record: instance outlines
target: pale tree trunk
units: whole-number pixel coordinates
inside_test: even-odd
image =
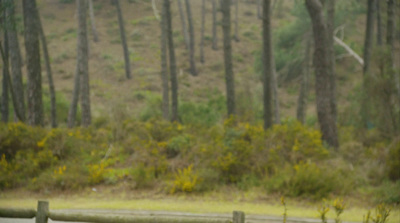
[[[335,60],[334,39],[334,34],[335,26],[334,28],[335,8],[335,0],[328,0],[327,3],[327,20],[326,18],[327,31],[328,35],[327,36],[329,62],[330,70],[331,70],[330,75],[330,102],[332,115],[336,124],[337,116],[336,93],[336,73],[335,64],[336,66]]]
[[[263,0],[257,0],[257,15],[258,19],[263,19],[262,12],[262,10],[261,3],[262,5],[261,1]]]
[[[123,18],[119,0],[114,0],[116,6],[118,17],[118,18],[120,33],[122,44],[124,54],[125,66],[125,70],[127,79],[130,79],[131,77],[131,70],[130,63],[129,52],[127,44],[125,31]]]
[[[331,97],[330,90],[330,76],[331,70],[329,65],[331,57],[329,56],[328,41],[328,33],[326,25],[324,21],[323,10],[321,2],[318,0],[306,0],[306,6],[312,22],[313,34],[315,46],[314,57],[314,62],[316,77],[316,81],[315,85],[316,89],[316,97],[317,113],[323,140],[325,141],[331,146],[337,149],[339,146],[336,123],[332,113],[330,97]]]
[[[168,77],[167,56],[167,32],[166,13],[166,9],[165,4],[163,4],[160,24],[161,36],[160,40],[161,54],[161,68],[162,90],[162,110],[163,118],[166,120],[170,119],[169,118],[169,90]]]
[[[26,115],[24,91],[23,87],[22,74],[21,67],[22,69],[22,62],[18,37],[15,27],[16,27],[15,20],[15,7],[14,0],[9,0],[10,5],[7,9],[7,13],[9,20],[11,29],[8,30],[8,42],[10,53],[11,75],[14,92],[17,103],[15,107],[19,112],[20,116],[19,120],[22,122],[26,122]]]
[[[311,38],[307,35],[305,42],[306,42],[304,55],[303,64],[302,75],[301,86],[299,95],[298,99],[297,116],[297,120],[304,124],[306,120],[307,99],[308,93],[309,74],[310,72],[310,54],[311,42]]]
[[[178,84],[176,66],[175,50],[174,46],[173,37],[172,32],[173,34],[172,25],[172,20],[170,4],[169,0],[164,0],[164,5],[166,13],[167,33],[168,45],[170,73],[171,84],[172,98],[171,120],[172,122],[179,121],[178,108]]]
[[[369,85],[368,81],[370,74],[369,75],[370,69],[370,61],[373,42],[373,34],[375,6],[375,0],[368,0],[367,18],[366,25],[365,37],[363,55],[364,62],[363,71],[363,96],[361,104],[361,114],[362,124],[366,127],[368,127],[369,117],[370,116],[368,111],[369,109],[369,102],[368,91]]]
[[[200,52],[200,62],[203,63],[205,62],[204,55],[204,39],[205,23],[205,0],[202,0],[202,8],[201,25],[201,35]]]
[[[227,104],[227,108],[228,116],[235,115],[235,100],[234,77],[232,59],[231,34],[231,25],[230,10],[231,0],[222,0],[221,5],[221,9],[223,16],[222,22],[223,34],[224,56],[225,74],[226,90]]]
[[[239,0],[235,0],[235,28],[234,39],[237,43],[238,42],[240,41],[238,31],[239,27],[238,26],[239,17],[238,19],[239,13]]]
[[[94,13],[93,4],[92,0],[88,0],[89,6],[90,21],[91,25],[93,38],[94,42],[98,42],[99,40],[98,33],[96,27],[95,17]]]
[[[217,31],[217,5],[216,0],[212,0],[212,16],[213,20],[212,27],[212,49],[214,50],[218,50],[218,46]]]
[[[377,25],[377,45],[379,45],[379,46],[383,44],[382,37],[383,33],[382,35],[382,24],[381,19],[380,6],[380,2],[382,1],[378,0],[376,2],[376,13],[377,13],[376,17],[377,21],[376,19]]]
[[[28,124],[37,126],[38,125],[43,125],[43,112],[42,89],[41,70],[40,57],[39,36],[36,12],[36,0],[23,0],[24,27],[27,68],[28,84],[27,88],[28,102]]]
[[[79,59],[78,64],[80,75],[80,87],[81,97],[82,123],[83,127],[88,127],[91,123],[91,117],[90,94],[90,89],[88,58],[88,49],[87,26],[87,0],[77,0],[78,10],[78,54],[77,58]],[[118,0],[117,1],[117,7],[119,8]]]
[[[273,79],[273,75],[274,75],[273,71],[272,56],[273,58],[272,51],[271,29],[270,8],[271,4],[270,0],[263,0],[263,54],[262,58],[263,62],[263,102],[264,112],[263,116],[264,122],[264,129],[269,129],[273,124],[273,92],[272,88],[273,88],[271,83]]]
[[[195,55],[195,45],[194,32],[192,16],[190,2],[190,0],[185,0],[186,4],[186,10],[188,19],[189,37],[189,52],[190,68],[190,72],[193,76],[197,76],[197,72],[194,55]]]
[[[8,31],[7,30],[8,26],[7,25],[7,19],[6,12],[2,9],[1,19],[1,23],[3,27],[4,37],[4,55],[3,64],[7,64],[7,66],[3,66],[3,73],[2,86],[1,107],[1,118],[2,122],[7,123],[9,118],[9,93],[8,78],[7,71],[8,73],[9,53],[9,47],[7,35]],[[3,9],[7,8],[7,3],[3,0],[4,1],[0,1],[0,5]]]
[[[53,81],[53,77],[50,62],[50,58],[47,47],[47,43],[45,35],[43,29],[40,17],[39,11],[36,11],[36,15],[37,17],[39,34],[41,43],[42,43],[42,47],[45,63],[48,81],[49,87],[50,96],[51,104],[51,124],[52,128],[56,128],[57,126],[56,105],[56,96],[55,89]]]
[[[182,31],[182,32],[184,39],[186,47],[189,51],[190,48],[190,45],[189,36],[186,25],[186,21],[181,0],[178,0],[178,7],[181,21]]]

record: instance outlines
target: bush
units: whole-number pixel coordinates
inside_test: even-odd
[[[193,192],[198,183],[198,176],[193,170],[193,165],[189,165],[188,167],[183,169],[179,169],[177,174],[175,174],[172,189],[171,187],[170,193],[183,192],[190,193],[188,192]]]
[[[318,200],[326,197],[332,193],[340,191],[342,188],[340,181],[345,180],[339,178],[339,175],[333,171],[325,167],[320,167],[313,163],[306,163],[302,162],[291,167],[287,165],[284,169],[279,172],[265,181],[265,188],[270,192],[280,192],[288,196],[299,197],[306,197]]]
[[[389,156],[388,155],[387,166],[387,170],[389,178],[394,181],[400,181],[400,140],[398,140],[394,145],[390,147]]]

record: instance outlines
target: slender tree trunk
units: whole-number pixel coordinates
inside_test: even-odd
[[[373,43],[372,38],[373,40],[373,21],[375,10],[374,5],[375,7],[375,1],[377,0],[368,0],[367,20],[366,24],[366,28],[364,45],[364,49],[363,54],[364,60],[363,75],[366,76],[369,71],[370,63],[371,52]]]
[[[262,12],[262,8],[261,3],[262,5],[261,1],[263,0],[257,0],[257,15],[258,19],[263,19]]]
[[[45,61],[46,70],[49,84],[49,88],[51,103],[51,124],[52,128],[56,128],[57,127],[56,104],[56,96],[55,89],[53,81],[53,77],[50,62],[50,58],[47,47],[47,43],[40,17],[39,11],[36,11],[36,13],[38,24],[38,28],[40,40],[42,44],[42,48]]]
[[[189,36],[189,42],[190,46],[189,51],[190,67],[190,71],[193,76],[197,76],[197,72],[194,55],[195,55],[195,44],[194,31],[192,17],[190,2],[190,0],[185,0],[186,4],[186,8],[188,20]]]
[[[376,17],[377,21],[376,19],[377,25],[377,45],[379,45],[379,46],[383,44],[382,37],[383,33],[382,35],[382,24],[381,19],[380,6],[380,2],[382,1],[378,0],[376,2],[376,13],[377,13]]]
[[[28,124],[33,125],[43,125],[43,111],[41,69],[40,58],[39,36],[37,17],[35,13],[37,9],[36,8],[36,0],[23,0],[24,27],[25,41],[27,68],[28,84],[27,88],[28,102]]]
[[[271,5],[270,0],[263,0],[263,57],[262,55],[263,61],[263,92],[264,92],[263,96],[264,114],[263,119],[264,117],[264,129],[270,128],[273,124],[273,92],[272,88],[273,88],[271,83],[273,78],[272,51],[271,29],[270,10]]]
[[[273,70],[272,83],[271,81],[273,92],[273,101],[274,107],[273,105],[274,113],[274,123],[276,124],[280,124],[280,109],[279,104],[278,85],[278,74],[276,70],[274,55],[273,50],[272,51],[272,64]],[[270,16],[272,17],[272,10]],[[272,48],[270,49],[273,49],[273,46],[271,46]]]
[[[204,55],[204,39],[205,23],[205,0],[202,0],[202,8],[201,25],[201,35],[200,52],[200,59],[201,63],[203,63],[205,62]]]
[[[81,107],[82,111],[82,125],[87,128],[91,123],[91,115],[90,96],[89,73],[88,68],[89,70],[88,61],[88,49],[87,26],[87,0],[77,0],[78,9],[78,54],[77,58],[79,59],[78,65],[80,74]],[[117,6],[119,13],[117,14],[121,15],[119,4],[117,0]],[[120,19],[120,24],[122,24],[122,16]],[[125,43],[123,47],[126,47]]]
[[[3,74],[2,87],[1,108],[1,118],[2,122],[7,123],[9,118],[9,95],[8,93],[9,89],[8,82],[8,78],[7,71],[8,73],[9,53],[9,47],[7,35],[8,32],[7,27],[8,29],[6,12],[4,9],[2,12],[2,23],[4,35],[4,60],[3,58],[4,65],[7,64],[7,66],[3,66]],[[2,8],[7,8],[6,2],[3,0],[4,1],[0,1]]]
[[[218,46],[217,31],[217,5],[216,0],[212,0],[212,16],[213,20],[212,27],[212,49],[214,50],[218,50]]]
[[[308,87],[310,68],[310,56],[311,40],[308,36],[307,38],[305,48],[303,64],[302,76],[300,92],[298,99],[297,116],[297,120],[304,124],[306,120],[307,97],[308,95]]]
[[[124,24],[122,13],[119,0],[114,0],[116,6],[118,17],[119,26],[120,30],[120,33],[122,44],[124,55],[125,65],[126,77],[129,79],[131,79],[131,70],[130,63],[129,52],[126,39]]]
[[[169,0],[164,0],[164,5],[166,13],[167,32],[168,46],[169,55],[170,69],[171,86],[172,96],[172,109],[171,120],[172,122],[179,121],[178,108],[178,84],[176,68],[176,62],[174,45],[172,32],[173,34],[172,25],[172,18],[171,13],[170,4]]]
[[[336,94],[336,73],[335,64],[336,66],[335,60],[334,39],[334,34],[335,26],[334,28],[335,8],[335,0],[330,0],[328,1],[327,2],[327,18],[326,22],[327,26],[327,34],[328,32],[327,38],[328,48],[329,64],[331,72],[330,73],[330,102],[332,115],[336,124],[337,116]]]
[[[387,45],[391,48],[393,47],[395,35],[395,12],[395,5],[394,0],[387,0],[387,24],[386,41]]]
[[[239,27],[238,26],[239,17],[238,19],[239,13],[239,0],[235,0],[235,30],[234,39],[237,43],[238,42],[240,41],[238,31]]]
[[[15,18],[15,7],[14,0],[9,0],[10,5],[7,9],[7,14],[9,19],[9,23],[12,28],[8,30],[8,42],[10,55],[11,73],[12,82],[15,96],[17,104],[16,103],[15,110],[19,110],[20,116],[19,120],[22,122],[26,122],[26,115],[24,91],[23,86],[21,66],[22,68],[22,62],[20,48],[19,44],[18,37],[15,27],[16,27]]]
[[[226,87],[227,107],[228,115],[235,115],[235,100],[234,77],[232,59],[231,34],[231,21],[230,10],[231,0],[222,0],[221,9],[223,16],[222,22],[223,34],[224,42],[223,40],[224,48],[224,55],[225,73]]]
[[[169,120],[169,90],[168,77],[167,56],[167,41],[168,43],[167,34],[166,9],[165,4],[163,4],[162,8],[162,12],[160,24],[161,36],[160,40],[161,52],[161,68],[162,90],[162,111],[163,117],[165,120]]]
[[[69,110],[68,115],[68,128],[73,128],[75,125],[76,116],[77,112],[77,108],[79,99],[80,89],[80,77],[81,73],[79,68],[77,64],[74,80],[74,83],[73,94]]]
[[[181,20],[182,32],[186,46],[186,47],[189,51],[190,47],[190,44],[188,31],[187,29],[185,15],[184,16],[182,1],[180,0],[178,0],[178,5],[180,17]]]
[[[365,127],[368,127],[369,117],[370,116],[368,111],[369,109],[368,87],[369,83],[370,61],[373,42],[373,29],[374,25],[373,23],[374,19],[375,7],[375,0],[368,0],[367,18],[366,25],[365,39],[364,44],[363,57],[364,61],[363,72],[363,90],[364,92],[361,107],[361,116],[362,122]]]
[[[398,69],[396,68],[395,57],[395,28],[396,22],[395,24],[396,5],[394,0],[388,0],[387,3],[387,25],[386,42],[389,52],[391,52],[391,56],[390,61],[391,68],[394,75],[394,79],[397,92],[396,93],[398,104],[400,107],[400,75]],[[393,125],[397,131],[400,126],[400,110],[399,113],[399,119],[397,124],[396,121],[393,121]]]
[[[91,25],[93,38],[94,42],[98,42],[99,40],[98,33],[96,27],[95,17],[94,13],[93,4],[92,0],[88,0],[89,6],[90,21]]]
[[[4,69],[6,78],[8,82],[7,84],[8,84],[10,91],[14,108],[15,116],[16,114],[16,119],[17,121],[21,121],[22,120],[22,116],[19,110],[18,109],[17,103],[17,99],[16,99],[11,81],[11,78],[9,74],[9,66],[7,62],[6,56],[2,46],[1,41],[0,42],[0,49],[2,60],[4,64]]]
[[[329,56],[328,43],[328,33],[326,25],[324,21],[322,3],[318,0],[306,0],[306,6],[312,21],[313,33],[315,45],[314,59],[314,63],[316,75],[316,85],[315,83],[316,91],[317,113],[323,140],[327,142],[331,146],[337,149],[339,145],[335,120],[332,114],[330,99],[331,96],[330,91],[330,76],[331,70],[329,65],[331,57]]]

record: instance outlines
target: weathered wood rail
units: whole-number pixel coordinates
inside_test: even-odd
[[[230,222],[235,223],[245,223],[245,216],[244,212],[238,211],[234,211],[231,219],[206,218],[186,217],[175,217],[143,216],[122,215],[108,214],[76,212],[71,212],[51,211],[49,208],[49,203],[46,201],[38,201],[37,210],[31,209],[14,209],[0,208],[0,218],[36,218],[36,223],[47,223],[49,218],[50,220],[57,221],[91,222],[104,223],[114,222],[112,223],[226,223]]]

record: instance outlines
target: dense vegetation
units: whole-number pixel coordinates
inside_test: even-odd
[[[218,53],[207,49],[205,65],[198,65],[199,77],[192,77],[187,74],[188,63],[180,61],[180,92],[179,105],[180,123],[163,120],[161,108],[162,104],[158,67],[154,67],[156,55],[158,64],[159,50],[157,34],[159,26],[148,1],[135,0],[125,4],[137,4],[135,10],[144,13],[130,18],[128,25],[134,27],[128,39],[132,42],[130,58],[136,66],[133,70],[133,80],[125,80],[122,59],[114,54],[121,41],[116,35],[116,19],[105,20],[115,15],[106,9],[110,1],[95,1],[95,9],[105,25],[102,30],[106,51],[101,51],[93,43],[91,60],[98,69],[93,69],[91,83],[94,112],[92,125],[87,128],[66,128],[67,113],[72,86],[72,62],[76,59],[69,47],[75,45],[77,32],[66,22],[61,31],[49,31],[50,49],[55,49],[52,60],[57,72],[55,82],[60,88],[57,92],[57,117],[60,128],[33,127],[22,123],[0,123],[0,190],[5,191],[20,188],[35,192],[79,191],[89,186],[102,185],[113,187],[128,185],[129,190],[154,190],[169,194],[184,193],[199,193],[215,190],[223,186],[233,187],[244,191],[258,188],[262,193],[316,200],[341,196],[368,197],[370,202],[400,204],[400,163],[399,110],[395,97],[394,73],[387,64],[388,52],[384,48],[375,47],[372,66],[376,74],[368,86],[370,120],[366,128],[360,117],[360,103],[366,93],[361,86],[359,65],[350,57],[337,57],[339,147],[336,151],[321,140],[315,108],[315,93],[309,89],[307,117],[305,123],[298,122],[294,117],[303,60],[304,43],[310,34],[310,22],[302,0],[277,4],[274,19],[274,41],[276,68],[279,74],[278,79],[282,122],[265,131],[262,125],[262,106],[260,80],[262,70],[260,44],[260,28],[253,10],[255,4],[244,4],[240,18],[249,25],[242,25],[241,41],[233,44],[233,60],[238,79],[236,99],[237,109],[236,116],[226,116],[226,97],[223,93],[222,59]],[[336,25],[346,24],[346,35],[344,39],[359,55],[362,51],[362,40],[359,36],[363,33],[366,4],[354,1],[338,1]],[[57,30],[59,22],[56,15],[48,11],[43,3],[44,23]],[[182,59],[186,54],[183,36],[179,30],[173,33],[177,43],[178,58]],[[49,123],[50,105],[49,91],[45,88],[43,97],[46,122]],[[53,4],[69,9],[63,11],[71,17],[74,6],[65,0]],[[346,52],[339,46],[335,46],[336,55],[342,55]],[[211,37],[206,35],[206,46],[211,47]],[[68,47],[58,50],[59,41]],[[75,123],[81,124],[79,114]],[[192,5],[198,6],[197,0]]]

